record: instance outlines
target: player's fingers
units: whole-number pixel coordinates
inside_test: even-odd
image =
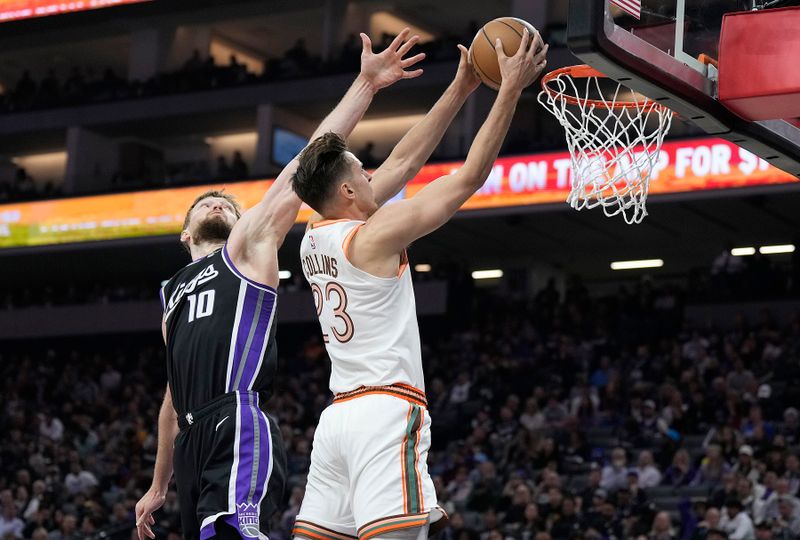
[[[539,64],[546,61],[547,51],[548,53],[549,48],[549,44],[548,44],[543,47],[541,51],[534,56],[533,59],[534,64],[538,65]]]
[[[418,77],[423,74],[423,69],[416,69],[418,70],[410,71],[403,71],[403,79],[409,79]]]
[[[145,536],[146,536],[145,532],[145,528],[146,526],[143,519],[141,519],[136,521],[137,534],[139,539],[140,540],[144,540]]]
[[[407,27],[400,32],[392,42],[388,48],[389,50],[394,51],[398,50],[398,49],[405,39],[410,32],[410,29]]]
[[[154,517],[151,513],[148,517],[147,521],[149,524],[150,525],[154,525],[155,523]]]
[[[498,38],[496,38],[495,43],[495,50],[497,55],[499,59],[502,59],[507,58],[506,57],[502,44],[501,40]]]
[[[468,50],[464,45],[460,44],[457,45],[457,46],[461,54],[462,58],[468,59],[469,55],[469,51]]]
[[[528,46],[530,42],[530,34],[527,28],[523,28],[523,33],[518,50],[515,54],[521,56],[527,53],[528,49]]]
[[[420,38],[418,35],[414,35],[408,40],[399,48],[397,52],[401,57],[408,53],[413,46],[418,42]]]
[[[531,45],[527,52],[527,54],[531,60],[534,60],[537,55],[540,54],[543,48],[542,46],[543,44],[541,40],[540,36],[538,32],[536,32],[533,37],[531,41]]]
[[[364,33],[360,33],[360,35],[362,42],[362,47],[363,51],[362,52],[372,53],[372,46],[370,38]]]
[[[420,53],[412,57],[401,61],[400,66],[404,69],[413,65],[421,61],[426,57],[425,53]]]

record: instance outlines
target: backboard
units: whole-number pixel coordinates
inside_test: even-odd
[[[779,0],[570,0],[567,34],[568,46],[576,56],[607,76],[670,108],[682,118],[695,124],[706,132],[728,140],[760,156],[771,164],[796,176],[800,176],[800,123],[791,119],[749,122],[733,114],[717,100],[716,60],[723,16],[730,12],[792,5],[800,2]]]

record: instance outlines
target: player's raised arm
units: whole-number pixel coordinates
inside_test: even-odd
[[[511,57],[506,57],[498,39],[496,50],[503,79],[494,104],[487,118],[473,141],[464,164],[457,172],[432,182],[411,199],[381,208],[366,223],[355,237],[351,249],[369,254],[369,259],[395,255],[415,240],[437,229],[449,220],[455,213],[484,183],[498,154],[509,127],[522,91],[536,80],[546,63],[546,45],[537,55],[534,47],[527,48],[532,38],[525,30],[518,53]]]
[[[301,202],[291,189],[290,180],[296,169],[298,161],[296,157],[281,172],[272,186],[258,204],[246,212],[235,226],[228,241],[227,252],[243,273],[252,279],[263,282],[277,282],[277,276],[266,275],[263,247],[268,246],[266,256],[272,256],[275,248],[280,246],[286,234],[295,221]],[[424,52],[408,58],[403,58],[420,38],[415,35],[405,41],[411,31],[407,28],[399,34],[388,48],[379,54],[373,53],[368,35],[361,34],[362,41],[361,70],[358,76],[336,108],[324,119],[312,136],[312,140],[329,131],[348,136],[368,108],[376,92],[402,79],[415,78],[422,74],[422,69],[408,70],[424,58]]]
[[[394,148],[384,163],[373,172],[371,181],[376,202],[381,205],[396,195],[403,186],[415,176],[428,159],[468,97],[479,86],[480,81],[469,62],[467,49],[462,45],[458,45],[461,55],[457,71],[454,79],[439,99],[422,120],[412,127]]]

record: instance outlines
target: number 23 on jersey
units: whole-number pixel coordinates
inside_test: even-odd
[[[339,343],[347,343],[352,339],[354,332],[354,326],[353,321],[346,311],[348,302],[346,291],[339,283],[331,281],[327,283],[323,292],[322,288],[316,284],[311,285],[317,316],[320,317],[326,302],[332,303],[333,307],[334,323],[330,328],[331,332]],[[323,331],[323,338],[326,343],[329,341],[329,334]]]

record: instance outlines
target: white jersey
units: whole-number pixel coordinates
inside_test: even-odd
[[[405,255],[396,277],[387,278],[377,277],[353,266],[346,257],[347,247],[357,229],[365,222],[344,219],[318,222],[306,231],[300,250],[303,272],[311,287],[327,350],[332,362],[330,388],[333,393],[347,392],[363,386],[380,386],[403,383],[424,391],[424,384],[419,333],[411,274]]]

